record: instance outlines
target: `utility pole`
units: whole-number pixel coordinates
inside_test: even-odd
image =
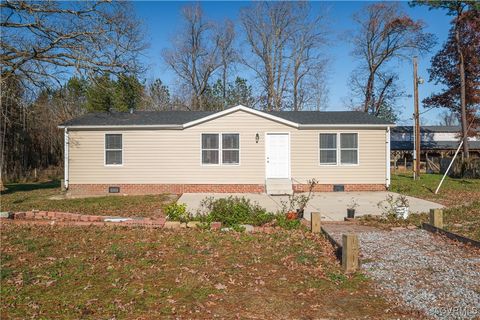
[[[423,79],[419,79],[417,73],[418,69],[417,62],[417,58],[416,55],[413,59],[414,86],[414,124],[415,122],[414,129],[414,144],[415,148],[414,153],[414,179],[419,179],[420,175],[420,149],[421,143],[419,111],[418,90],[418,86],[419,82],[423,84]]]

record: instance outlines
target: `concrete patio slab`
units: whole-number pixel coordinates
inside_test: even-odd
[[[326,192],[322,193],[314,193],[312,198],[307,206],[305,210],[305,219],[310,220],[310,212],[321,212],[323,221],[342,221],[346,215],[346,210],[353,198],[358,205],[356,209],[356,215],[359,216],[368,214],[377,215],[382,214],[382,210],[378,207],[378,203],[385,200],[390,193],[396,198],[399,194],[391,192]],[[189,211],[195,214],[200,208],[200,202],[207,197],[224,198],[231,195],[239,197],[245,197],[259,204],[270,212],[278,212],[282,207],[282,201],[288,202],[288,196],[272,196],[265,194],[258,194],[242,193],[236,194],[214,193],[184,193],[177,202],[186,204]],[[413,197],[407,197],[409,201],[411,213],[416,213],[427,212],[433,208],[443,208],[443,206],[437,203]]]

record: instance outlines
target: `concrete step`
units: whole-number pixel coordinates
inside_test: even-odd
[[[266,182],[266,190],[267,194],[272,195],[289,195],[293,194],[292,183],[290,179],[267,179]]]

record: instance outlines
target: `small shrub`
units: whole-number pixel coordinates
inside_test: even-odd
[[[191,220],[191,216],[189,212],[187,211],[186,206],[185,204],[172,203],[167,206],[166,206],[164,210],[167,216],[167,219],[174,221],[179,221],[183,223],[185,223]]]
[[[212,197],[205,198],[201,203],[201,209],[202,213],[199,213],[199,220],[205,222],[219,221],[226,227],[236,228],[242,224],[249,224],[257,226],[270,222],[275,218],[274,214],[268,212],[257,203],[243,197],[238,197],[230,196],[226,198],[216,199]]]
[[[289,230],[296,229],[300,227],[301,223],[299,219],[295,219],[291,220],[292,219],[287,219],[286,215],[281,213],[279,213],[275,216],[276,224],[279,226],[285,229]]]

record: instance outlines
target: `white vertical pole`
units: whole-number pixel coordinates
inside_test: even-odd
[[[458,147],[447,169],[435,191],[435,194],[437,194],[443,182],[451,167],[454,162],[459,151],[463,144],[464,140],[462,138],[461,142]]]
[[[390,169],[391,164],[391,160],[390,133],[390,127],[387,127],[386,134],[386,185],[387,189],[390,185],[391,177],[391,171],[390,173],[391,167]]]
[[[69,128],[65,127],[64,132],[64,180],[65,188],[68,189],[69,183],[69,140],[68,129]]]

